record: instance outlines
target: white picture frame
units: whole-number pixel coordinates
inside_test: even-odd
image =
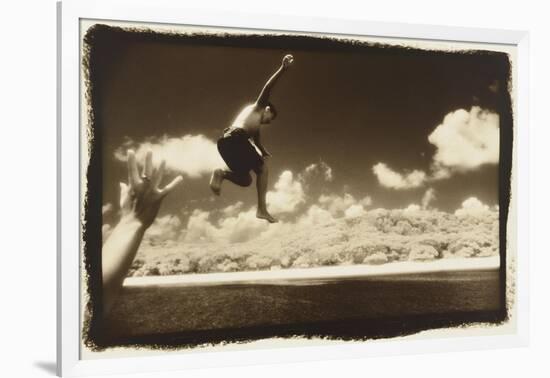
[[[270,14],[254,14],[254,18],[245,12],[234,12],[188,9],[176,1],[117,0],[108,2],[90,1],[75,1],[58,3],[58,186],[58,198],[60,205],[58,212],[58,320],[57,363],[58,375],[75,376],[98,374],[136,373],[266,363],[349,358],[390,355],[525,346],[528,342],[529,294],[528,267],[529,256],[528,233],[528,94],[529,40],[527,32],[517,31],[371,22],[354,20],[311,18]],[[307,32],[476,43],[504,44],[517,47],[515,74],[516,93],[514,107],[515,129],[514,173],[512,195],[515,205],[515,226],[518,234],[513,247],[518,249],[516,273],[515,329],[506,334],[456,337],[451,339],[431,338],[402,341],[392,339],[379,342],[353,343],[331,346],[304,346],[300,348],[261,349],[242,351],[227,350],[222,353],[207,352],[140,357],[80,360],[81,335],[80,246],[81,163],[80,96],[80,19],[113,20],[147,23],[157,23],[302,32]]]

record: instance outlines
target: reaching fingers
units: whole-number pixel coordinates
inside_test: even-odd
[[[148,150],[146,154],[145,162],[143,170],[143,175],[151,179],[152,177],[153,170],[152,155],[152,151],[150,150]]]
[[[127,154],[128,158],[127,160],[128,168],[128,179],[130,186],[134,186],[141,182],[137,165],[135,154],[133,150],[128,150]]]
[[[160,165],[158,169],[159,170],[156,170],[154,175],[152,181],[153,188],[158,188],[163,178],[165,169],[165,161],[163,160]]]
[[[176,186],[180,184],[183,180],[182,176],[178,176],[174,179],[160,191],[161,195],[164,196],[166,195],[173,190]]]

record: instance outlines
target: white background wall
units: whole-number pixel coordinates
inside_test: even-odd
[[[2,225],[0,278],[3,301],[0,307],[1,375],[7,377],[52,376],[55,362],[55,62],[55,0],[50,0],[4,2],[2,8],[0,56],[0,221]],[[550,97],[550,21],[544,1],[464,0],[457,1],[415,0],[352,1],[338,0],[322,4],[318,1],[266,0],[194,1],[188,1],[206,8],[232,9],[343,18],[361,18],[365,20],[513,29],[525,29],[531,31],[531,184],[531,293],[532,335],[530,348],[476,352],[425,355],[254,367],[218,370],[185,372],[187,377],[257,377],[304,376],[312,374],[323,377],[367,375],[384,376],[460,377],[471,376],[529,377],[548,376],[549,339],[549,250],[546,243],[549,205],[548,195],[550,178],[547,152],[550,148],[550,136],[546,114]],[[153,376],[176,377],[182,374],[160,374]]]

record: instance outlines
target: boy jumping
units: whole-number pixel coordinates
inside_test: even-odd
[[[256,181],[258,200],[257,217],[273,223],[278,221],[267,211],[266,198],[268,179],[267,160],[271,155],[260,142],[260,127],[269,123],[276,118],[277,113],[274,107],[269,101],[270,92],[279,78],[293,63],[293,55],[285,55],[280,67],[271,77],[264,86],[256,102],[248,105],[243,108],[230,127],[226,128],[223,135],[217,142],[218,151],[230,169],[216,169],[212,174],[210,182],[210,188],[216,195],[220,194],[222,182],[225,178],[237,185],[245,187],[249,186],[252,181],[250,170],[256,172]]]

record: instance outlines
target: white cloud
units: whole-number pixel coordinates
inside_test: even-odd
[[[373,171],[381,185],[386,187],[399,190],[415,188],[422,186],[426,180],[426,173],[419,170],[414,170],[406,174],[401,174],[393,170],[384,163],[380,162],[373,166]]]
[[[333,175],[332,168],[322,160],[318,163],[311,164],[305,168],[303,172],[298,178],[303,180],[308,179],[315,176],[319,176],[323,178],[323,180],[329,182],[333,181]]]
[[[441,180],[446,179],[451,177],[452,175],[451,169],[438,165],[432,164],[432,172],[430,178],[430,180]]]
[[[360,204],[362,204],[364,206],[370,206],[372,203],[372,198],[369,196],[365,196],[361,201],[360,199]]]
[[[219,223],[218,232],[218,239],[226,240],[231,243],[242,242],[258,237],[261,233],[267,230],[270,224],[264,220],[261,220],[256,217],[256,208],[252,208],[247,211],[239,213],[237,216],[222,219]]]
[[[408,213],[413,213],[417,212],[421,210],[421,207],[417,204],[409,204],[404,210],[403,208],[403,212]]]
[[[469,110],[459,109],[447,114],[444,118],[443,123],[437,126],[428,137],[428,141],[436,147],[436,151],[432,161],[430,174],[420,170],[414,170],[409,173],[401,174],[391,169],[384,163],[380,162],[373,167],[373,171],[382,186],[394,189],[408,189],[420,187],[428,182],[450,178],[457,171],[465,171],[474,170],[485,164],[497,164],[499,160],[499,118],[497,114],[474,106]]]
[[[287,170],[282,172],[274,186],[275,190],[267,192],[266,199],[269,211],[275,214],[280,213],[290,213],[296,210],[297,206],[305,202],[305,195],[302,184],[300,181],[294,179],[294,175],[291,171]]]
[[[367,196],[362,199],[358,200],[355,197],[348,193],[344,193],[343,197],[335,194],[329,195],[321,195],[318,200],[319,205],[324,209],[326,209],[332,216],[337,217],[345,216],[347,211],[349,211],[348,214],[356,214],[360,212],[364,213],[365,211],[364,207],[370,206],[372,202],[371,198]],[[354,209],[349,210],[351,207]]]
[[[370,205],[371,200],[369,196],[358,201],[348,193],[343,196],[332,195],[328,196],[321,196],[318,203],[312,205],[301,215],[292,222],[281,221],[275,224],[270,224],[263,220],[256,218],[256,208],[252,207],[235,215],[222,218],[218,221],[211,220],[210,212],[197,209],[190,216],[183,239],[184,242],[240,243],[259,238],[278,238],[296,229],[307,229],[314,226],[327,224],[335,221],[336,218],[354,218],[366,214],[365,206]]]
[[[228,206],[222,209],[221,211],[224,215],[228,216],[232,216],[238,213],[242,208],[244,204],[242,201],[239,201],[234,204]]]
[[[119,147],[115,153],[115,157],[121,161],[126,161],[126,153],[128,148],[134,148],[138,162],[144,161],[146,153],[149,149],[153,152],[153,156],[155,160],[155,164],[159,164],[161,160],[165,160],[167,169],[196,178],[206,174],[210,174],[214,169],[226,166],[219,154],[215,142],[214,142],[202,135],[186,135],[180,138],[170,138],[165,136],[155,141],[149,141],[138,144],[132,142],[126,143],[123,147]]]
[[[177,239],[181,231],[181,221],[178,216],[168,214],[161,217],[157,217],[151,226],[147,230],[144,235],[144,240],[148,240],[153,243],[161,243],[164,241]]]
[[[256,217],[256,206],[252,207],[247,210],[243,210],[244,205],[241,201],[221,209],[223,217],[217,221],[211,219],[210,212],[198,209],[194,210],[189,219],[183,240],[187,242],[225,242],[234,243],[247,241],[269,231],[270,235],[279,232],[290,224],[282,222],[271,224]],[[305,202],[305,195],[301,181],[296,180],[292,172],[288,170],[282,172],[274,186],[274,190],[267,192],[267,198],[268,210],[274,214],[281,213],[291,213],[297,210],[298,206]]]
[[[314,204],[298,219],[296,223],[301,227],[306,226],[310,226],[329,223],[335,220],[330,212],[331,211],[326,210],[315,204]]]
[[[499,160],[499,116],[474,105],[469,112],[463,109],[457,110],[446,115],[442,124],[438,125],[428,138],[429,142],[435,145],[437,149],[433,159],[436,170],[448,168],[459,170],[472,170],[484,164],[496,164]]]
[[[231,243],[237,243],[244,242],[261,237],[264,238],[275,238],[287,234],[297,228],[306,228],[322,224],[326,224],[334,221],[334,217],[328,210],[324,209],[315,203],[306,212],[300,216],[293,222],[287,222],[281,221],[275,224],[269,224],[265,220],[261,220],[256,217],[256,209],[253,207],[234,216],[223,218],[216,222],[212,221],[209,212],[201,210],[195,210],[190,217],[184,235],[183,241],[191,243],[198,242]],[[353,208],[349,211],[351,216],[356,214],[362,209]]]
[[[256,208],[250,208],[249,210],[241,212],[234,216],[220,219],[217,223],[213,223],[210,219],[210,212],[197,209],[191,215],[188,222],[184,237],[184,242],[227,242],[232,243],[243,242],[257,237],[263,232],[267,230],[270,225],[265,220],[261,220],[256,217]]]
[[[354,218],[359,217],[365,214],[366,214],[366,212],[364,208],[361,204],[354,204],[349,207],[349,208],[345,210],[344,215],[345,218]]]
[[[210,213],[199,209],[195,209],[189,218],[184,237],[184,242],[192,242],[207,241],[212,242],[216,240],[218,231],[217,229],[209,220]]]
[[[436,198],[435,191],[436,190],[432,188],[428,188],[424,194],[421,201],[422,207],[422,209],[427,209],[432,201]]]
[[[461,217],[470,216],[477,217],[486,215],[490,210],[489,206],[483,204],[480,200],[475,197],[471,197],[462,202],[461,208],[460,208],[455,211],[455,215]]]
[[[316,227],[333,223],[336,220],[328,210],[324,209],[317,204],[313,204],[300,216],[293,222],[277,222],[279,223],[269,225],[260,235],[261,240],[271,240],[275,241],[280,239],[299,230],[310,230]]]

